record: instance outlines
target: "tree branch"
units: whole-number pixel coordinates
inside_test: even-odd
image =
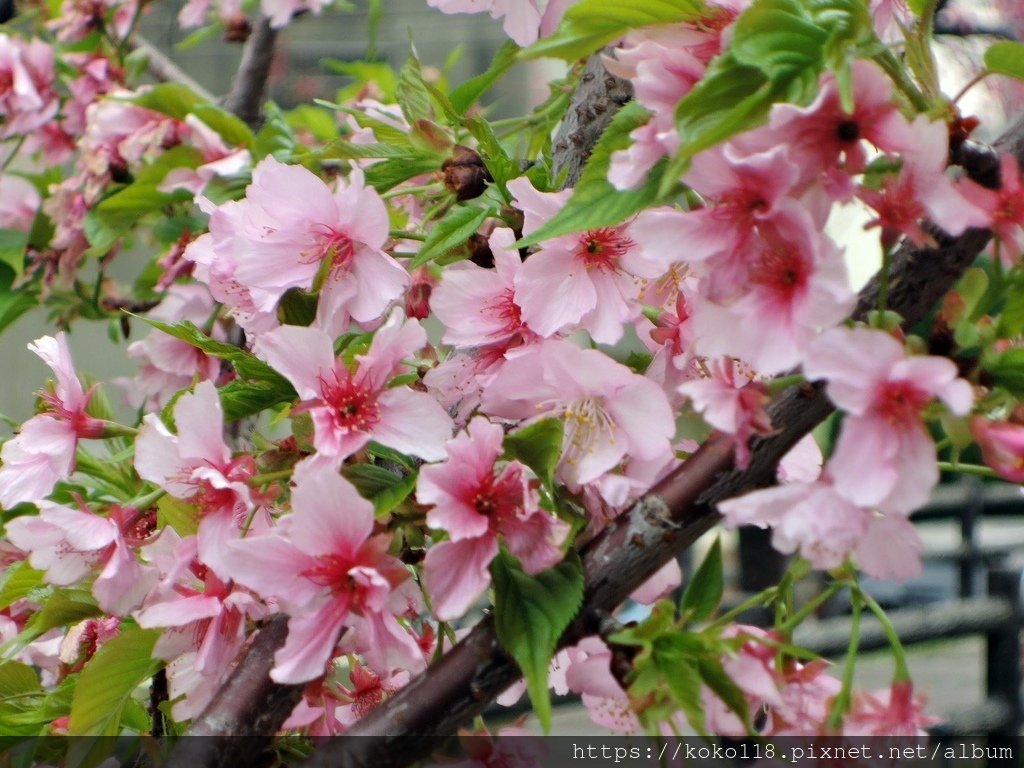
[[[254,129],[258,128],[262,121],[262,108],[266,97],[267,85],[274,56],[278,30],[272,27],[268,19],[261,16],[255,25],[244,46],[242,59],[232,85],[231,91],[225,100],[224,106]]]
[[[619,108],[633,97],[632,82],[608,73],[599,54],[590,57],[585,66],[569,109],[556,134],[553,144],[553,174],[555,178],[567,171],[564,187],[572,187],[578,182],[584,166],[598,140]]]

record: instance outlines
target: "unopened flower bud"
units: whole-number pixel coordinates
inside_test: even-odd
[[[445,187],[456,196],[456,200],[463,201],[478,197],[484,192],[487,183],[493,181],[480,156],[476,151],[461,145],[454,145],[452,156],[444,161],[441,167]]]

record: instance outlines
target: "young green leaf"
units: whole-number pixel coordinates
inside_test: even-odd
[[[26,248],[29,238],[29,233],[12,229],[0,229],[0,262],[9,266],[19,278],[24,271]]]
[[[553,482],[553,475],[561,454],[564,435],[564,426],[562,420],[554,418],[545,418],[512,432],[505,436],[503,445],[505,452],[510,458],[518,460],[527,466],[550,488]]]
[[[702,679],[697,666],[699,659],[691,637],[684,633],[672,633],[661,636],[654,642],[652,658],[656,666],[661,673],[672,697],[685,714],[691,726],[697,733],[702,735],[706,732],[704,712],[701,702],[701,693]]]
[[[125,625],[119,635],[105,643],[83,669],[75,690],[68,726],[69,734],[75,736],[112,736],[118,734],[122,712],[127,701],[134,691],[160,668],[162,661],[152,658],[152,650],[161,632],[154,630],[144,630],[136,626]]]
[[[640,2],[622,2],[618,0],[581,0],[567,10],[557,32],[553,35],[542,39],[525,50],[524,55],[528,58],[550,56],[572,61],[582,58],[623,36],[629,30],[633,28],[695,20],[708,12],[703,0],[644,0]]]
[[[649,120],[649,113],[638,103],[632,102],[619,110],[595,146],[572,196],[562,209],[542,226],[518,242],[520,246],[530,245],[559,235],[617,225],[657,199],[659,179],[663,164],[655,167],[644,184],[635,189],[620,191],[606,180],[613,152],[630,146],[629,133]]]
[[[342,473],[356,488],[360,495],[374,503],[375,515],[379,517],[387,514],[404,501],[414,490],[417,478],[415,473],[402,475],[379,466],[368,464],[352,464],[343,467]]]
[[[461,206],[453,207],[440,221],[433,225],[417,255],[412,259],[408,266],[410,270],[427,263],[453,248],[463,245],[479,228],[491,213],[490,209]]]
[[[990,46],[986,51],[984,57],[985,66],[991,72],[1010,76],[1024,81],[1024,43],[1013,41],[1000,41]]]
[[[548,669],[561,635],[577,613],[582,601],[584,587],[582,565],[577,555],[572,550],[562,563],[535,576],[527,575],[514,558],[502,551],[491,564],[495,594],[494,615],[496,632],[501,645],[515,660],[524,674],[533,708],[545,731],[551,728],[551,707],[548,689]]]
[[[462,115],[481,98],[508,69],[514,65],[518,58],[519,47],[510,40],[505,42],[496,54],[489,68],[484,72],[464,82],[450,92],[449,99],[454,109]]]
[[[707,620],[719,605],[723,592],[723,568],[720,539],[716,539],[703,561],[688,583],[680,604],[681,609],[691,622]]]

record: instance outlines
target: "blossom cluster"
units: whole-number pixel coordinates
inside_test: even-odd
[[[54,296],[73,294],[77,313],[140,309],[155,328],[126,346],[139,374],[119,383],[138,419],[120,424],[99,388],[79,379],[64,331],[29,345],[54,373],[35,413],[0,450],[1,562],[33,585],[0,608],[0,641],[51,688],[82,670],[114,638],[152,630],[151,653],[166,669],[173,720],[198,717],[234,669],[253,630],[276,613],[288,617],[287,639],[274,655],[273,680],[303,687],[303,698],[283,727],[314,735],[340,734],[449,649],[513,561],[522,580],[542,579],[685,463],[712,430],[729,437],[737,468],[749,466],[756,439],[776,434],[769,403],[780,385],[820,386],[839,413],[830,446],[806,436],[780,462],[777,485],[719,503],[726,526],[770,527],[775,548],[852,585],[855,573],[904,580],[920,572],[923,545],[910,520],[940,479],[934,430],[952,424],[949,441],[976,442],[992,472],[1019,483],[1024,477],[1024,416],[981,375],[1018,351],[1016,335],[981,317],[991,309],[965,288],[947,298],[929,340],[903,332],[881,299],[863,323],[848,320],[858,306],[847,265],[877,254],[845,253],[825,230],[830,218],[858,207],[869,211],[884,271],[898,245],[931,246],[976,227],[993,231],[992,280],[1014,280],[1024,242],[1024,189],[1014,157],[1001,158],[1001,188],[985,189],[948,168],[955,142],[946,121],[914,106],[881,65],[865,57],[819,75],[814,99],[773,105],[745,130],[692,156],[677,180],[683,189],[610,224],[565,227],[562,217],[576,199],[542,163],[518,165],[476,115],[438,116],[457,107],[441,92],[438,108],[361,99],[331,121],[334,141],[293,151],[270,140],[291,130],[284,118],[256,133],[216,108],[153,88],[129,89],[116,52],[68,54],[75,76],[59,75],[52,45],[0,35],[0,141],[18,136],[35,161],[71,169],[65,180],[38,186],[14,174],[0,174],[0,224],[30,238],[18,279]],[[725,735],[916,734],[932,722],[901,673],[888,691],[852,696],[822,661],[804,663],[783,653],[792,627],[759,628],[727,623],[707,626],[701,647],[733,682],[748,712],[701,682],[702,728]],[[632,31],[603,59],[610,72],[630,80],[643,115],[626,148],[604,154],[612,195],[643,188],[686,147],[675,109],[720,64],[749,0],[721,0],[692,20]],[[636,677],[615,673],[629,629],[584,639],[553,658],[548,680],[555,693],[578,692],[596,722],[621,733],[648,727],[659,696],[635,696]],[[571,2],[436,2],[445,13],[488,11],[523,47],[554,31]],[[104,271],[132,230],[118,204],[161,221],[160,249],[133,290],[114,286]],[[138,19],[134,4],[71,5],[51,29],[59,44],[80,43],[97,24],[125,39]],[[683,575],[672,561],[631,595],[657,620]],[[37,625],[46,597],[69,594],[90,608],[73,627]],[[892,43],[911,22],[903,3],[876,0],[873,36]],[[274,27],[322,4],[264,1],[262,10]],[[966,350],[985,347],[974,362],[947,357],[950,336]],[[693,713],[678,707],[653,725],[671,731]],[[182,23],[199,23],[211,3],[187,4]],[[99,255],[91,304],[80,277]],[[235,24],[242,6],[221,1],[216,12]],[[684,609],[671,628],[689,630]],[[45,245],[30,236],[49,224]]]

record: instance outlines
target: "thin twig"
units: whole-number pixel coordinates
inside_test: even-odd
[[[172,60],[140,34],[134,34],[127,45],[134,50],[143,51],[147,57],[149,71],[158,80],[162,82],[177,83],[186,86],[203,99],[210,102],[216,102],[216,97],[184,71]]]

